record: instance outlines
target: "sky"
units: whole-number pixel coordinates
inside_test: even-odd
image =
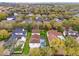
[[[47,2],[79,2],[79,0],[0,0],[0,2],[14,2],[18,3],[19,2],[24,2],[22,3],[26,2],[30,3],[34,3]]]

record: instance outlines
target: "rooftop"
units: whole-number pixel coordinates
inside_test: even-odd
[[[49,30],[47,36],[48,34],[48,40],[51,41],[52,39],[56,39],[57,37],[62,35],[62,33],[60,32],[55,31],[57,30]]]
[[[31,38],[30,43],[40,43],[40,35],[35,34],[31,36]]]
[[[32,29],[32,33],[38,33],[41,32],[37,29]]]

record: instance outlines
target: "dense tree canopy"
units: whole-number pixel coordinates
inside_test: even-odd
[[[0,30],[0,41],[3,40],[8,39],[10,34],[7,30]]]
[[[0,13],[0,22],[2,20],[6,20],[6,17],[9,15],[5,13]]]

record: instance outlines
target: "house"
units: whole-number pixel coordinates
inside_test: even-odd
[[[39,35],[41,34],[38,32],[41,32],[37,29],[38,30],[32,29],[32,35],[36,34]]]
[[[30,43],[29,44],[30,48],[39,48],[40,46],[40,35],[35,34],[31,36]]]
[[[40,34],[38,30],[32,30],[32,34],[29,45],[30,48],[39,48],[40,46]]]
[[[40,47],[42,48],[46,47],[46,43],[45,38],[41,37],[40,40],[40,45],[41,43]]]
[[[26,40],[26,36],[27,34],[25,30],[21,28],[18,28],[14,30],[12,34],[12,37],[17,40],[16,46],[19,41],[19,44],[18,45],[22,43],[23,45],[21,48],[23,48],[24,44]]]
[[[61,20],[57,18],[53,19],[57,22],[61,22]]]
[[[46,19],[45,17],[44,22],[49,23],[50,23],[50,21],[47,17]]]
[[[79,14],[77,14],[73,16],[78,17],[79,17]],[[78,12],[79,12],[79,11],[78,10]]]
[[[47,35],[49,43],[49,45],[51,41],[58,38],[58,39],[63,40],[65,39],[62,34],[62,33],[55,30],[49,30],[47,33]]]
[[[23,49],[25,43],[27,34],[25,30],[22,28],[17,28],[15,29],[14,29],[10,38],[6,43],[5,45],[10,46],[12,50],[12,53],[16,52],[12,49],[16,49],[18,46],[22,52],[22,48]]]
[[[65,19],[60,17],[59,18],[55,18],[53,19],[57,22],[61,22]]]
[[[14,13],[14,16],[18,16],[18,13]]]
[[[0,12],[3,13],[7,13],[8,12],[7,7],[1,6],[0,7]]]
[[[75,31],[70,28],[69,29],[65,29],[63,33],[64,36],[78,36],[78,31]]]
[[[8,21],[13,20],[17,19],[16,18],[15,16],[10,16],[12,17],[7,17],[7,19]]]
[[[39,14],[34,15],[36,16],[35,19],[37,19],[41,18],[41,15]]]
[[[49,30],[47,33],[48,40],[50,41],[55,38],[59,38],[59,39],[63,40],[64,38],[61,32],[59,32],[55,30]]]
[[[28,16],[33,16],[34,14],[33,13],[29,13]]]
[[[38,23],[41,23],[42,21],[41,17],[36,17],[35,21]]]

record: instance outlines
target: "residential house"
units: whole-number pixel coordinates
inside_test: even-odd
[[[18,16],[18,13],[14,13],[14,16]]]
[[[64,40],[65,39],[62,34],[61,32],[57,32],[56,30],[50,30],[47,32],[48,42],[49,40],[49,44],[50,46],[50,42],[53,40],[59,38],[57,39]]]
[[[17,41],[17,42],[15,46],[19,46],[17,45],[22,44],[22,47],[21,48],[23,49],[25,41],[26,41],[26,36],[27,34],[25,30],[21,28],[17,28],[17,30],[16,28],[12,34],[12,35]]]
[[[78,17],[79,17],[79,14],[77,14],[73,16]]]
[[[61,22],[61,20],[57,18],[53,19],[57,22]]]
[[[39,30],[32,30],[32,34],[29,45],[30,48],[39,48],[40,46],[40,35]]]
[[[28,16],[33,16],[34,14],[33,13],[29,13]]]
[[[46,47],[46,42],[45,38],[41,37],[40,40],[40,45],[41,43],[40,47],[42,48]]]
[[[32,35],[36,34],[39,35],[41,34],[38,32],[41,32],[37,29],[38,30],[32,29]]]
[[[69,29],[65,29],[63,33],[64,36],[78,36],[78,31],[75,31],[70,28]]]
[[[27,35],[26,31],[22,28],[16,28],[15,31],[14,29],[10,38],[6,43],[5,45],[10,46],[11,46],[10,48],[11,50],[12,48],[12,53],[16,53],[15,52],[13,49],[17,49],[15,48],[19,47],[21,51],[21,53],[24,46],[26,39],[26,35]]]
[[[15,16],[10,16],[12,17],[7,17],[7,19],[8,21],[13,20],[17,19],[16,18]]]
[[[8,12],[7,7],[1,6],[0,7],[0,12],[3,13],[7,13]]]
[[[42,19],[40,18],[35,20],[37,24],[38,22],[38,24],[42,23]]]
[[[41,23],[42,22],[42,18],[38,16],[37,15],[35,20],[37,23]]]
[[[57,18],[55,18],[53,19],[57,22],[61,22],[65,19],[61,17]]]
[[[50,23],[50,21],[47,17],[46,19],[45,17],[44,22],[49,23]]]

